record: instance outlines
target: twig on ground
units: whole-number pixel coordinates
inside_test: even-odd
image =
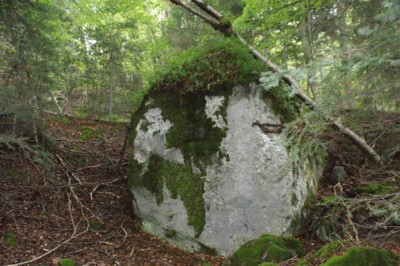
[[[93,195],[94,193],[99,187],[104,186],[110,185],[118,182],[123,179],[121,178],[117,178],[113,180],[112,181],[103,183],[96,185],[92,191],[90,193],[90,198],[93,202]],[[120,198],[119,196],[115,195],[113,196],[117,196],[115,197]]]
[[[89,228],[87,228],[83,231],[79,233],[77,233],[77,229],[72,213],[72,209],[71,205],[72,205],[71,199],[71,195],[72,194],[68,193],[68,207],[72,225],[73,229],[73,232],[71,236],[67,239],[52,249],[45,253],[33,259],[18,263],[5,265],[6,266],[19,266],[29,264],[37,261],[49,255],[57,250],[62,246],[68,243],[75,238],[87,232]]]

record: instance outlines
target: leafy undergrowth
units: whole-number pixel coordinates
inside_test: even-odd
[[[52,250],[50,254],[28,265],[56,265],[61,262],[79,265],[201,265],[205,262],[215,265],[221,265],[221,259],[195,254],[186,253],[158,238],[140,231],[138,222],[133,215],[130,195],[127,190],[126,169],[127,161],[125,156],[120,163],[122,168],[118,169],[126,128],[125,124],[65,118],[52,118],[48,123],[52,139],[55,141],[57,149],[51,154],[54,164],[50,169],[34,163],[18,151],[0,153],[0,266],[34,259]],[[59,244],[68,239],[71,239],[53,251]]]

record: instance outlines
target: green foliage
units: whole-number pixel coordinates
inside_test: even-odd
[[[304,251],[302,245],[297,239],[290,237],[268,235],[264,235],[256,240],[250,241],[241,246],[230,258],[231,264],[233,266],[238,265],[255,266],[262,262],[274,262],[278,263],[289,259],[296,255],[300,257],[304,255]]]
[[[370,247],[367,246],[363,247],[354,247],[349,249],[345,254],[340,256],[336,256],[330,259],[326,262],[320,265],[323,266],[345,266],[349,265],[356,266],[372,266],[376,265],[395,266],[400,262],[400,256],[394,254],[384,250],[377,249]]]
[[[5,241],[6,245],[12,248],[17,248],[18,246],[18,242],[16,238],[14,233],[12,232],[7,232],[5,235]]]
[[[167,65],[161,68],[156,70],[155,74],[152,81],[149,86],[156,91],[173,91],[181,94],[192,93],[204,93],[225,88],[230,88],[242,84],[247,84],[253,81],[257,81],[260,74],[264,66],[250,55],[247,48],[234,39],[228,38],[212,43],[207,43],[201,47],[189,50],[182,53],[178,56],[171,59]]]
[[[34,145],[30,145],[27,138],[23,137],[17,137],[12,134],[0,134],[0,148],[5,148],[11,151],[17,150],[22,151],[25,157],[33,163],[39,164],[48,170],[51,169],[54,164],[53,162],[52,155],[41,147]]]
[[[309,112],[290,123],[286,124],[284,131],[286,138],[286,143],[291,155],[293,164],[295,169],[303,169],[304,166],[308,168],[306,170],[312,171],[316,165],[324,165],[327,154],[327,144],[322,141],[320,137],[325,130],[326,130],[327,124],[322,115],[317,112]]]
[[[68,258],[64,258],[60,260],[59,265],[60,266],[75,266],[76,264],[72,259]]]

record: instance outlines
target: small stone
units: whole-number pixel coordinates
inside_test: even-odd
[[[335,183],[343,182],[344,180],[347,176],[347,174],[345,170],[344,166],[335,166],[332,171],[332,179],[334,182]]]

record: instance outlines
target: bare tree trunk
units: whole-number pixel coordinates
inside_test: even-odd
[[[304,14],[300,26],[300,31],[302,46],[306,64],[310,68],[310,72],[308,74],[307,84],[307,88],[310,90],[312,95],[314,99],[318,99],[319,95],[318,89],[315,81],[316,75],[315,71],[311,65],[314,60],[314,55],[312,43],[312,33],[310,13],[309,9],[309,5],[305,4],[304,9]]]
[[[347,11],[343,3],[338,2],[337,5],[339,13],[339,21],[338,25],[339,31],[339,37],[340,47],[343,53],[347,54],[349,49],[348,44],[347,26],[346,21],[346,11]],[[343,90],[344,96],[344,106],[342,106],[346,109],[352,109],[356,106],[351,96],[352,94],[352,88],[351,83],[350,76],[347,71],[343,74],[344,76],[344,86]],[[348,65],[348,60],[346,56],[343,61],[343,65]]]
[[[194,8],[180,0],[169,0],[174,4],[181,6],[190,12],[199,17],[212,26],[216,30],[227,36],[234,36],[242,43],[248,47],[252,55],[268,66],[270,70],[276,73],[282,73],[282,70],[270,60],[262,55],[253,47],[244,40],[232,27],[232,23],[222,16],[223,15],[207,4],[202,0],[191,0],[201,11]],[[327,117],[326,120],[335,128],[346,136],[377,163],[382,163],[382,159],[368,143],[360,136],[347,127],[342,124],[336,119],[332,117]],[[290,76],[283,74],[282,77],[283,81],[297,90],[297,97],[312,110],[315,109],[315,103],[306,95],[297,82]]]

